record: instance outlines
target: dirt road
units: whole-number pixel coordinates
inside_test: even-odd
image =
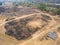
[[[21,19],[27,17],[35,15],[39,15],[44,14],[50,16],[52,18],[54,18],[50,15],[45,13],[39,12],[41,13],[35,13],[23,16],[19,17],[16,18],[8,21],[4,22],[1,23],[0,26],[12,21],[15,20]]]
[[[54,27],[45,29],[46,30],[41,32],[40,30],[38,31],[34,34],[33,33],[33,37],[31,39],[24,42],[18,45],[24,45],[29,42],[35,39],[40,36],[41,37],[45,35],[47,33],[51,31],[56,31],[53,29],[57,29],[60,25],[59,24],[55,26]],[[43,28],[42,30],[44,30]]]
[[[18,45],[24,45],[32,40],[33,40],[40,36],[44,35],[49,32],[51,31],[55,31],[53,30],[57,28],[60,26],[59,24],[57,24],[51,28],[47,26],[47,28],[45,30],[45,31],[40,32],[42,31],[37,31],[36,33],[32,35],[33,37],[31,39],[24,42]],[[50,16],[53,20],[54,21],[54,18],[56,17],[51,16],[51,15],[46,13],[40,12],[41,13],[36,13],[23,16],[15,18],[15,19],[8,21],[4,22],[1,24],[0,25],[0,26],[5,25],[5,24],[14,20],[22,19],[23,18],[35,15],[39,15],[44,14]],[[52,22],[54,24],[56,22]],[[45,29],[40,29],[43,30]]]
[[[38,14],[39,13],[36,13],[27,15],[19,17],[18,17],[14,19],[1,23],[0,26],[1,26],[9,22],[20,19],[25,18],[31,16]]]

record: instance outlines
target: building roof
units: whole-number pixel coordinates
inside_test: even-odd
[[[56,4],[54,5],[59,5],[60,7],[60,4]]]
[[[48,37],[54,40],[57,39],[58,36],[56,32],[48,32]]]

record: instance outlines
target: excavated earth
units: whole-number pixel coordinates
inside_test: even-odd
[[[49,45],[50,44],[50,45],[60,45],[60,36],[59,35],[60,35],[60,25],[59,25],[60,24],[60,18],[56,16],[52,16],[52,15],[46,13],[44,13],[43,14],[40,12],[40,13],[35,14],[33,13],[33,15],[28,16],[29,14],[28,15],[24,15],[19,17],[23,17],[23,18],[20,18],[15,20],[12,19],[15,19],[15,18],[10,18],[11,19],[7,18],[5,21],[5,22],[1,22],[6,24],[0,25],[0,45],[21,45],[22,44],[22,45]],[[26,16],[25,18],[24,16]],[[10,20],[12,20],[11,22]],[[6,21],[7,23],[5,23]],[[51,35],[53,35],[52,37]],[[19,16],[17,17],[18,18]],[[56,37],[54,38],[54,37]],[[24,43],[24,42],[26,42]],[[12,16],[13,17],[13,16]],[[9,22],[8,21],[9,21]],[[38,36],[38,37],[37,36]],[[2,43],[3,42],[3,43]]]
[[[10,36],[14,37],[19,40],[22,39],[27,39],[28,38],[33,34],[45,26],[48,25],[49,21],[53,20],[48,16],[44,15],[40,16],[41,15],[35,15],[33,16],[32,16],[20,19],[9,22],[5,24],[5,28],[6,30],[5,34],[9,35]]]

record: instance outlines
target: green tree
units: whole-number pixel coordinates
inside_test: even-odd
[[[59,8],[56,12],[57,15],[60,15],[60,10]]]
[[[46,9],[46,5],[42,3],[39,4],[39,9],[44,10]]]

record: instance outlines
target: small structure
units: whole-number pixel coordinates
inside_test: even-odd
[[[58,36],[56,32],[48,32],[48,37],[54,40],[56,40]]]
[[[8,2],[3,2],[3,6],[6,7],[13,7],[13,3],[11,2],[10,2],[6,1]]]
[[[60,4],[55,4],[57,8],[60,8]]]

